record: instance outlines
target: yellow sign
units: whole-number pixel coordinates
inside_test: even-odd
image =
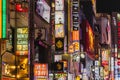
[[[59,40],[56,44],[56,45],[58,48],[62,48],[63,46],[63,45],[62,41]]]

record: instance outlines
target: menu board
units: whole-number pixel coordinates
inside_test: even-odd
[[[17,44],[16,55],[28,55],[28,28],[17,28]]]

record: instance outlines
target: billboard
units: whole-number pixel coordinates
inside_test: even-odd
[[[50,7],[46,2],[45,0],[37,0],[36,5],[36,11],[38,15],[39,15],[45,20],[49,23],[50,23]]]

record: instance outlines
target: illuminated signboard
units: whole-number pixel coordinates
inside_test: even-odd
[[[110,54],[109,50],[102,50],[102,54],[101,52],[102,56],[102,65],[104,66],[109,64],[109,52]]]
[[[48,64],[40,64],[42,63],[38,64],[40,63],[35,63],[34,66],[34,80],[47,80],[48,78]]]
[[[59,80],[67,80],[67,74],[65,73],[56,73],[55,76],[56,79]]]
[[[73,23],[72,21],[73,25],[73,30],[79,30],[79,1],[75,0],[73,0],[72,5],[72,19]]]
[[[64,24],[64,11],[56,11],[55,14],[55,24]]]
[[[72,34],[72,39],[75,40],[79,40],[79,31],[77,30],[78,31],[73,31]]]
[[[59,25],[55,25],[55,36],[56,38],[60,37],[64,37],[64,25],[62,24],[57,24]]]
[[[81,50],[78,48],[80,48],[79,43],[78,41],[77,41],[75,42],[73,42],[74,48],[74,52]]]
[[[0,30],[1,34],[0,32],[0,38],[6,38],[6,0],[0,0]]]
[[[55,10],[64,10],[64,0],[55,0]]]
[[[50,23],[50,6],[44,1],[46,0],[37,0],[36,5],[36,11],[38,14],[39,15],[49,23]]]
[[[24,56],[20,57],[19,58],[18,66],[20,66],[16,69],[18,70],[17,74],[19,74],[19,77],[23,77],[24,75],[24,77],[28,75],[28,57],[22,57]]]
[[[22,8],[22,4],[16,4],[15,7],[17,12],[28,12],[28,8]]]
[[[17,28],[17,48],[16,55],[28,55],[28,28]]]

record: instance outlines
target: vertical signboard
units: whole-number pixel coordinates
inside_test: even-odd
[[[72,0],[72,31],[73,29],[72,34],[72,38],[74,46],[74,52],[81,50],[78,48],[80,47],[79,44],[79,0]]]
[[[17,37],[16,41],[17,39],[17,44],[16,55],[28,55],[28,28],[17,28]]]
[[[7,5],[6,1],[7,0],[0,0],[0,38],[6,38],[6,3]]]
[[[2,0],[2,38],[6,38],[6,1],[8,0]]]
[[[64,34],[65,36],[64,31],[64,0],[55,0],[55,50],[58,51],[64,51]]]
[[[28,58],[26,57],[21,56],[17,59],[19,59],[18,64],[19,67],[17,69],[17,75],[19,75],[19,77],[27,77],[28,75]]]
[[[58,51],[63,51],[64,49],[64,38],[56,38],[55,41],[55,50]]]
[[[0,39],[1,38],[2,38],[1,34],[2,35],[1,31],[2,33],[2,0],[0,0]]]
[[[60,37],[64,37],[64,25],[62,24],[57,24],[59,25],[55,25],[55,36],[56,38]]]
[[[72,5],[72,16],[73,26],[73,30],[79,30],[79,1],[77,0],[73,0]]]
[[[110,54],[109,50],[104,49],[104,50],[101,51],[102,59],[102,66],[109,65],[109,52]]]

